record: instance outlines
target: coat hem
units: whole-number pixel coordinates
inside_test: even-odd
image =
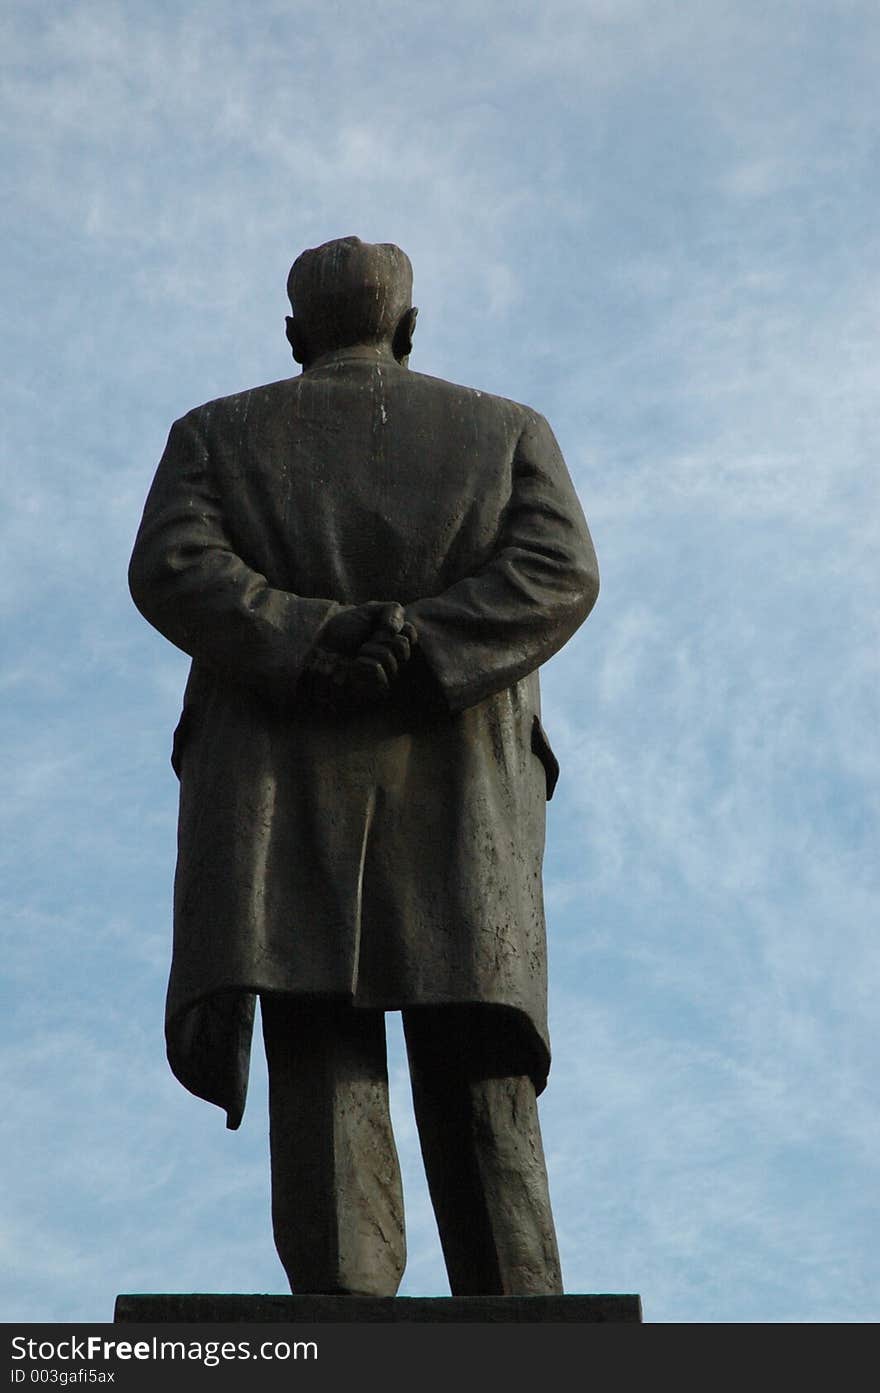
[[[444,998],[418,1002],[362,1002],[351,993],[311,993],[239,985],[214,988],[166,1016],[167,1057],[174,1076],[189,1091],[226,1111],[228,1129],[237,1130],[243,1118],[246,1100],[256,1000],[259,995],[285,996],[295,1000],[346,1000],[356,1009],[411,1012],[453,1006],[497,1017],[500,1023],[496,1053],[498,1072],[529,1075],[538,1096],[546,1086],[550,1063],[549,1043],[525,1008],[506,1002]]]

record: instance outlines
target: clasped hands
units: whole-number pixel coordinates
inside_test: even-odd
[[[400,670],[409,660],[417,640],[416,628],[406,619],[403,606],[395,602],[371,601],[360,605],[343,607],[329,619],[319,634],[318,643],[307,664],[308,689],[310,697],[316,704],[332,709],[349,709],[355,706],[380,702],[388,696]]]

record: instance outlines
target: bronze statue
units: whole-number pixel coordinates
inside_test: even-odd
[[[288,337],[302,375],[199,406],[174,424],[145,509],[130,568],[131,594],[148,621],[193,659],[171,761],[181,780],[173,959],[165,1019],[170,1065],[187,1088],[224,1108],[233,1129],[243,1115],[255,998],[260,997],[270,1082],[273,1225],[278,1250],[294,1291],[394,1295],[406,1263],[402,1196],[388,1109],[384,1011],[402,1009],[420,1140],[453,1294],[540,1294],[562,1291],[536,1105],[549,1068],[542,876],[545,810],[559,770],[540,721],[538,669],[584,621],[599,591],[595,554],[569,475],[547,422],[525,406],[408,370],[414,319],[411,264],[400,248],[345,238],[302,253],[290,271]]]

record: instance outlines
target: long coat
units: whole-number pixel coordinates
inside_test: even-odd
[[[512,1025],[538,1090],[550,1065],[546,1010],[546,945],[541,880],[545,809],[558,769],[540,723],[538,667],[565,642],[591,609],[599,584],[587,526],[554,437],[542,417],[522,405],[412,372],[403,366],[343,357],[294,378],[207,403],[175,422],[145,508],[129,572],[133,598],[148,620],[193,659],[172,760],[181,779],[173,958],[165,1017],[169,1061],[186,1087],[226,1109],[228,1126],[238,1126],[244,1105],[256,993],[341,996],[359,1006],[397,1008],[440,1003],[483,1004]],[[297,694],[305,662],[338,605],[399,600],[418,631],[419,650],[443,698],[438,709],[393,702],[344,715],[322,713]]]

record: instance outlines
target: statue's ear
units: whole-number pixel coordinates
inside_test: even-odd
[[[291,348],[295,361],[302,365],[306,365],[308,357],[305,338],[301,324],[294,318],[286,316],[286,336]]]
[[[418,307],[410,307],[401,317],[395,331],[392,343],[392,351],[398,362],[405,366],[411,351],[416,320],[418,313]]]

